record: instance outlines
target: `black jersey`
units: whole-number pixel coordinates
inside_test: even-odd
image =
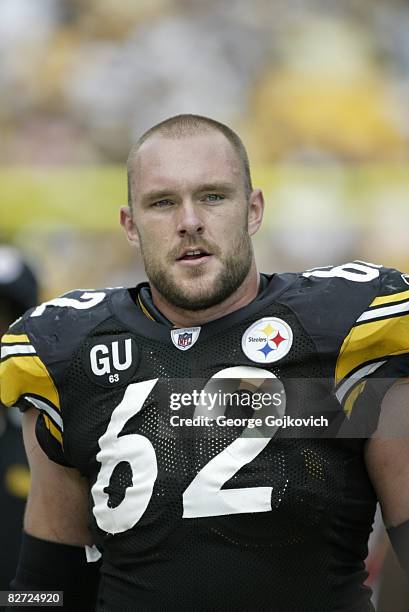
[[[89,479],[90,524],[97,546],[104,552],[98,611],[153,610],[265,610],[279,612],[362,612],[372,610],[364,562],[377,499],[365,468],[363,445],[376,426],[382,394],[393,379],[409,374],[409,289],[406,275],[371,264],[356,262],[294,274],[274,275],[259,296],[246,307],[199,327],[178,330],[148,319],[135,302],[138,291],[121,288],[72,292],[29,311],[2,340],[1,397],[3,404],[35,405],[41,412],[37,425],[37,438],[50,459],[77,469]],[[274,417],[281,426],[252,428],[249,422],[255,411],[232,402],[206,420],[210,410],[201,393],[221,377],[230,393],[273,389],[278,400]],[[284,426],[284,418],[312,418],[312,428],[302,427]],[[359,414],[357,435],[345,433],[355,414]],[[388,382],[382,385],[369,385],[375,376]],[[325,416],[329,427],[320,432],[320,422]]]

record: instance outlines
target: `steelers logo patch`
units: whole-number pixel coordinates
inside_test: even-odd
[[[283,358],[289,351],[292,345],[293,339],[293,334],[289,325],[281,319],[273,317],[265,317],[252,324],[244,333],[242,339],[242,349],[245,355],[252,361],[258,363],[273,363]]]

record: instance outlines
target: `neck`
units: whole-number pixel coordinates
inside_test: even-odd
[[[207,309],[198,311],[187,310],[176,306],[168,302],[164,296],[151,284],[152,299],[154,304],[168,320],[169,320],[177,327],[191,327],[200,325],[225,316],[247,305],[257,296],[260,280],[254,259],[252,265],[247,276],[241,285],[227,298],[223,301]]]

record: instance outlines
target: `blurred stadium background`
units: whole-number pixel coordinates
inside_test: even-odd
[[[0,7],[0,199],[1,207],[0,238],[22,247],[40,271],[45,298],[73,287],[135,282],[135,257],[117,228],[118,206],[126,200],[124,163],[131,141],[154,123],[170,115],[186,111],[207,114],[234,126],[248,146],[253,165],[254,182],[264,188],[267,198],[267,221],[256,244],[265,271],[291,269],[342,262],[352,257],[409,269],[407,241],[409,181],[409,106],[406,102],[409,86],[409,6],[405,1],[263,0],[155,0],[2,0]]]
[[[343,0],[155,0],[2,0],[0,4],[0,242],[10,242],[22,249],[39,273],[44,299],[72,288],[125,284],[143,278],[143,271],[118,228],[118,206],[126,201],[125,161],[130,144],[142,131],[166,117],[183,112],[206,114],[233,126],[243,138],[252,159],[254,183],[264,189],[267,201],[266,222],[256,242],[261,268],[268,272],[340,263],[354,257],[409,270],[408,229],[409,169],[409,4],[403,0]]]

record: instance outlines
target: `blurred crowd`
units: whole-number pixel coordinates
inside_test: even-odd
[[[287,160],[401,161],[408,159],[409,109],[405,102],[408,85],[409,49],[409,7],[405,1],[350,1],[285,0],[158,0],[153,3],[143,0],[2,0],[0,26],[0,88],[0,125],[5,138],[0,151],[0,163],[93,163],[123,161],[132,139],[154,123],[170,115],[188,111],[207,114],[235,124],[245,134],[254,160],[265,163]]]
[[[50,294],[80,283],[102,284],[111,282],[117,256],[113,254],[105,272],[95,264],[95,241],[106,256],[106,241],[113,243],[112,253],[123,252],[120,276],[126,280],[135,262],[108,232],[111,224],[101,228],[97,204],[109,191],[102,179],[108,165],[123,164],[132,141],[146,129],[169,115],[187,112],[206,114],[234,126],[248,146],[257,182],[268,191],[267,224],[256,245],[265,271],[337,263],[349,257],[373,259],[409,269],[405,229],[408,219],[409,172],[405,169],[409,155],[409,108],[405,101],[409,83],[409,4],[403,0],[343,0],[156,0],[35,0],[2,0],[0,7],[0,184],[1,205],[8,222],[0,225],[0,237],[26,247],[28,234],[32,258],[40,257]],[[82,180],[58,179],[61,167],[100,167],[95,189],[81,193]],[[72,269],[78,275],[77,254],[88,244],[94,245],[84,256],[84,278],[70,278]],[[125,195],[125,177],[121,189],[112,189],[111,207],[121,204]],[[83,210],[96,220],[97,233],[84,223]],[[15,165],[31,168],[31,175],[10,174]],[[57,249],[63,250],[64,256],[57,269]],[[49,188],[51,176],[57,177],[55,189]],[[362,172],[370,163],[376,170]],[[52,226],[43,227],[46,215]],[[47,175],[37,169],[47,167]]]

